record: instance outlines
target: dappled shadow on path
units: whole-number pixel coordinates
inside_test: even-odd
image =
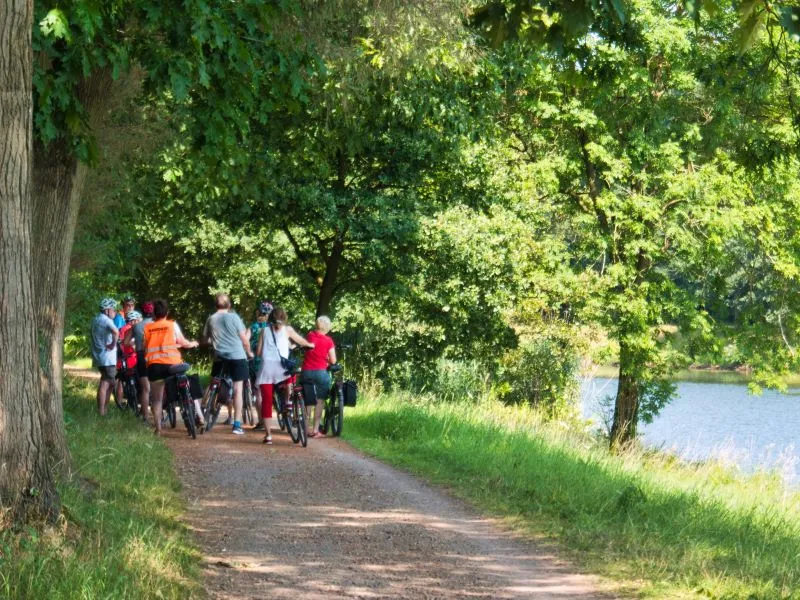
[[[358,454],[339,440],[310,440],[307,450],[292,444],[285,436],[276,435],[274,447],[263,446],[255,432],[238,438],[225,431],[215,431],[194,442],[172,433],[169,442],[176,454],[189,505],[188,520],[205,554],[206,586],[213,598],[238,598],[600,598],[594,579],[575,574],[573,567],[558,560],[550,552],[500,531],[491,521],[473,514],[459,503],[401,473]]]

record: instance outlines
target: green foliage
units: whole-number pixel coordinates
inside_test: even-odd
[[[95,388],[87,384],[68,380],[65,395],[65,419],[70,450],[75,467],[69,480],[59,485],[63,508],[63,519],[59,526],[0,531],[0,598],[90,599],[95,598],[185,598],[199,594],[200,556],[192,544],[185,524],[179,520],[184,507],[179,494],[179,486],[169,450],[146,429],[137,427],[130,416],[112,412],[102,419],[96,415],[93,399]]]
[[[239,3],[227,10],[201,2],[190,5],[191,18],[148,3],[136,3],[126,18],[104,6],[97,28],[118,17],[133,34],[127,54],[145,69],[146,97],[114,109],[106,137],[138,130],[145,142],[111,157],[107,175],[82,213],[70,295],[70,334],[85,328],[88,295],[131,289],[139,298],[166,295],[188,332],[199,331],[215,291],[229,291],[246,318],[261,297],[286,305],[300,330],[310,326],[315,312],[331,313],[339,340],[356,342],[349,359],[355,369],[450,396],[474,370],[511,401],[545,403],[559,413],[569,398],[576,355],[588,351],[581,336],[598,329],[609,336],[622,372],[637,382],[640,418],[650,419],[669,397],[668,373],[711,356],[756,366],[760,383],[777,384],[783,372],[796,368],[797,308],[792,294],[797,278],[796,214],[798,54],[769,19],[746,53],[737,40],[741,16],[730,7],[716,11],[708,2],[688,10],[653,0],[621,4],[500,3],[472,15],[522,34],[490,51],[461,21],[463,5],[443,0],[426,4],[351,0],[330,5]],[[45,75],[57,78],[69,32],[73,45],[100,31],[72,15],[73,4],[42,12],[41,32],[57,60]]]
[[[578,402],[579,383],[577,376],[577,370],[579,359],[579,348],[574,339],[575,329],[559,323],[555,323],[541,328],[533,334],[528,334],[517,348],[506,353],[502,358],[498,379],[497,394],[502,400],[516,404],[528,403],[552,418],[569,415]]]
[[[471,398],[448,403],[402,394],[386,394],[365,400],[347,415],[346,438],[358,447],[384,460],[423,476],[524,531],[547,535],[575,557],[578,564],[615,582],[620,591],[648,598],[798,598],[800,578],[796,557],[800,536],[800,495],[786,490],[776,476],[764,474],[744,477],[713,463],[688,466],[666,455],[635,452],[617,456],[609,454],[605,446],[562,422],[546,423],[539,414],[526,407],[511,407],[489,400],[476,405]]]

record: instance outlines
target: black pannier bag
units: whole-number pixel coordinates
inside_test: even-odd
[[[193,399],[202,399],[203,395],[203,390],[198,375],[194,374],[187,376],[190,386],[191,395]],[[178,394],[177,377],[169,377],[166,381],[166,393],[168,398],[172,401],[177,402],[179,398]]]
[[[357,383],[353,380],[346,380],[343,384],[344,405],[350,407],[355,407],[357,402]]]

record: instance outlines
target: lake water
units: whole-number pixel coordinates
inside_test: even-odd
[[[749,472],[759,469],[775,470],[781,474],[785,482],[794,486],[800,485],[800,390],[792,390],[787,394],[766,390],[760,397],[750,394],[746,385],[738,384],[678,382],[676,398],[649,424],[639,426],[645,444],[672,452],[688,460],[715,458]],[[617,379],[593,378],[582,382],[582,408],[584,417],[602,423],[604,411],[601,400],[605,396],[615,396],[617,387]],[[613,403],[607,410],[613,411]]]

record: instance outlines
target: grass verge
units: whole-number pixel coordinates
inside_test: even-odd
[[[179,495],[179,486],[170,451],[145,428],[112,407],[104,420],[97,416],[94,401],[95,386],[78,380],[66,379],[64,404],[66,427],[73,465],[73,475],[59,486],[63,505],[62,520],[57,526],[0,532],[0,598],[97,599],[181,598],[202,596],[199,580],[199,554],[191,544],[187,530],[178,520],[184,508]]]
[[[437,404],[399,394],[387,394],[368,399],[346,413],[344,435],[352,444],[385,461],[447,486],[453,493],[492,515],[506,518],[512,526],[552,538],[586,571],[597,573],[612,581],[620,592],[650,598],[800,599],[800,493],[787,491],[778,477],[765,474],[745,477],[714,463],[686,465],[666,455],[641,451],[614,457],[600,442],[562,423],[545,423],[530,409],[504,406],[494,402]]]

